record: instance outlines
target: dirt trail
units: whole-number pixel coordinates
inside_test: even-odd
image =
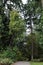
[[[18,61],[20,62],[17,62],[11,65],[30,65],[30,63],[28,62],[22,61]]]

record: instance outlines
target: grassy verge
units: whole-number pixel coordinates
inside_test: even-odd
[[[43,65],[43,62],[31,62],[30,61],[31,65]]]

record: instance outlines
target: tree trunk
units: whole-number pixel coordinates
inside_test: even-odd
[[[32,25],[32,21],[31,14],[30,12],[30,21],[31,25],[30,23],[31,31],[31,39],[32,37],[33,29]],[[32,41],[32,46],[31,53],[32,51],[31,60],[33,60],[33,43]]]
[[[43,9],[43,0],[41,0],[42,7]]]

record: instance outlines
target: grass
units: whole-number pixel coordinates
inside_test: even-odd
[[[43,62],[31,62],[31,65],[43,65]]]

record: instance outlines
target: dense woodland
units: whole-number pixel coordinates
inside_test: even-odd
[[[0,59],[5,59],[5,61],[7,57],[8,58],[12,60],[12,61],[16,61],[23,60],[21,61],[25,60],[30,61],[28,60],[40,59],[38,60],[37,61],[41,60],[39,61],[43,61],[43,9],[42,5],[41,0],[27,0],[27,3],[25,4],[23,4],[22,0],[0,0]],[[30,31],[27,31],[28,30]]]

